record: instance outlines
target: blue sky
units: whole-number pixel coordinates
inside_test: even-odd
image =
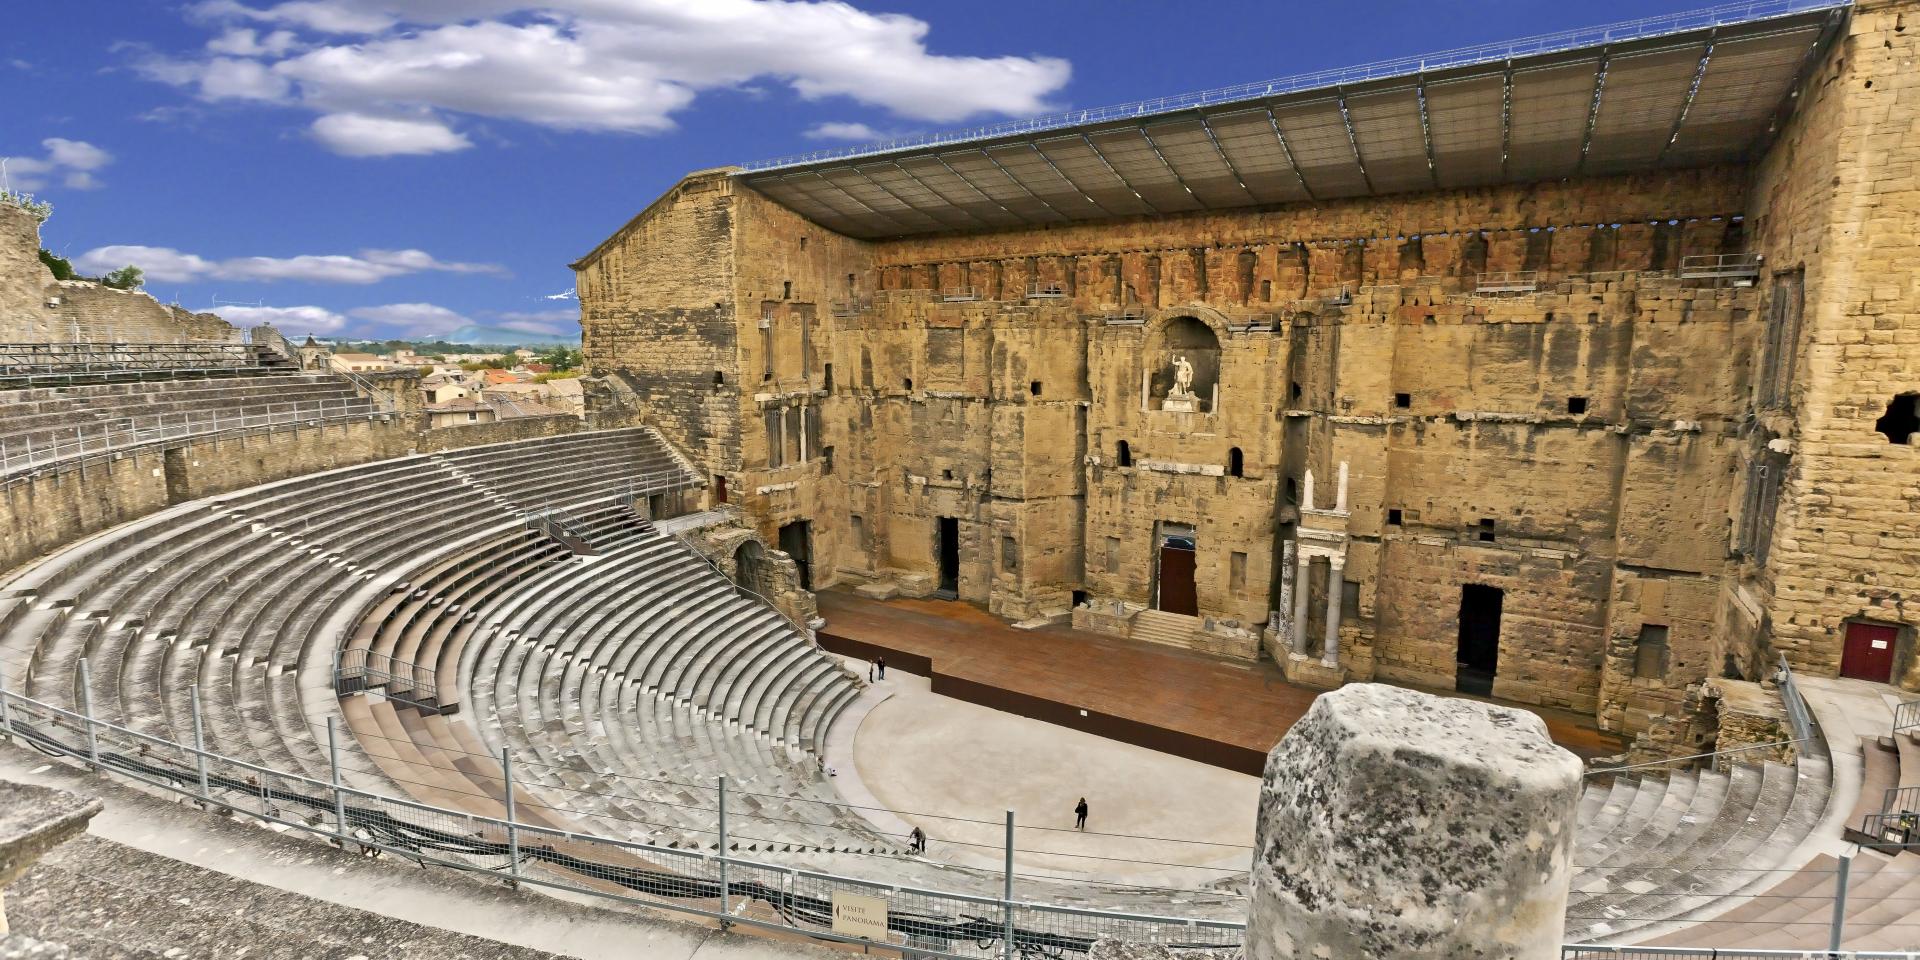
[[[1629,0],[1601,5],[1533,2],[1157,3],[1124,0],[820,3],[774,0],[65,0],[12,6],[0,42],[0,148],[13,183],[55,203],[46,245],[92,270],[136,261],[150,273],[149,292],[196,310],[222,302],[254,305],[220,310],[239,323],[274,318],[287,333],[432,336],[468,323],[575,332],[575,303],[547,297],[573,289],[567,265],[690,170],[844,144],[870,133],[912,133],[1112,103],[1665,13],[1687,7]]]

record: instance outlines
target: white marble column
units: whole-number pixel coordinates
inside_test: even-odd
[[[1293,595],[1293,614],[1294,622],[1293,653],[1304,658],[1308,653],[1308,640],[1306,630],[1312,554],[1301,550],[1297,555]]]
[[[1339,665],[1339,633],[1343,587],[1344,556],[1330,557],[1322,664],[1330,669]]]

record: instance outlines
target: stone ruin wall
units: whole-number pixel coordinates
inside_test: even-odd
[[[1644,272],[1671,270],[1683,255],[1742,249],[1746,171],[1716,168],[1523,187],[1486,189],[1038,230],[867,243],[837,236],[715,173],[691,177],[581,265],[580,281],[589,364],[642,387],[665,430],[719,475],[771,544],[783,522],[811,520],[814,584],[886,579],[923,593],[937,580],[937,518],[957,518],[961,540],[960,596],[1011,618],[1064,612],[1078,590],[1098,609],[1136,610],[1151,603],[1155,521],[1192,524],[1201,547],[1196,583],[1202,617],[1257,629],[1277,605],[1282,543],[1293,538],[1307,469],[1316,474],[1319,506],[1330,507],[1339,462],[1350,467],[1341,652],[1347,676],[1451,687],[1461,583],[1505,588],[1499,696],[1590,712],[1629,730],[1683,701],[1687,683],[1720,671],[1725,637],[1716,634],[1731,519],[1741,501],[1740,431],[1762,319],[1755,289],[1707,288]],[[1141,409],[1142,366],[1179,316],[1203,323],[1219,342],[1219,409],[1191,415]],[[1672,658],[1659,677],[1634,678],[1633,646],[1643,622],[1669,626]],[[1550,281],[1531,296],[1475,297],[1471,276],[1504,269],[1544,271]],[[1320,636],[1325,573],[1316,573],[1307,632]],[[1061,299],[1022,299],[1029,283],[1059,283]],[[1494,542],[1479,540],[1481,519],[1495,520]],[[1127,440],[1133,465],[1118,465],[1118,441]],[[1237,446],[1242,475],[1226,469]]]
[[[212,314],[196,313],[161,303],[145,293],[119,290],[84,281],[57,281],[36,255],[41,246],[38,222],[18,206],[0,203],[0,343],[89,342],[177,342],[187,340],[238,341],[241,331]]]
[[[1802,87],[1798,110],[1785,126],[1777,144],[1755,168],[1750,232],[1773,277],[1803,275],[1804,301],[1796,353],[1781,363],[1794,371],[1779,403],[1761,407],[1751,448],[1758,458],[1769,440],[1787,448],[1784,483],[1765,567],[1749,564],[1730,622],[1759,632],[1798,668],[1829,676],[1838,670],[1847,621],[1864,620],[1899,627],[1894,678],[1908,689],[1920,688],[1914,637],[1920,625],[1920,446],[1892,443],[1874,429],[1893,397],[1920,392],[1920,134],[1920,5],[1908,0],[1875,0],[1854,5],[1843,39]],[[1791,287],[1768,283],[1767,299],[1791,298]]]

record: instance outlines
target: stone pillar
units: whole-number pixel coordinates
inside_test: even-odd
[[[1344,556],[1330,557],[1325,615],[1325,627],[1322,662],[1329,668],[1338,666],[1339,628],[1341,623],[1344,561]]]
[[[1552,743],[1539,716],[1520,710],[1363,682],[1323,694],[1269,755],[1261,794],[1245,955],[1247,960],[1363,960],[1558,960],[1564,929],[1582,764]]]
[[[1308,654],[1307,623],[1307,612],[1310,589],[1311,554],[1300,550],[1295,568],[1295,578],[1293,594],[1294,642],[1293,651],[1296,656],[1304,657]]]

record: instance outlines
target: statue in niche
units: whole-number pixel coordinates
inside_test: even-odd
[[[1197,408],[1196,399],[1191,390],[1194,376],[1194,368],[1184,355],[1176,355],[1172,361],[1173,375],[1173,384],[1162,403],[1161,407],[1162,411],[1179,412],[1194,412]]]

